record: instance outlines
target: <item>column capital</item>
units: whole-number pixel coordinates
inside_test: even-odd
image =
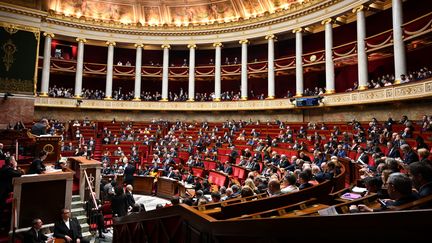
[[[293,29],[292,32],[293,33],[300,33],[304,31],[304,29],[302,28],[295,28],[297,29]]]
[[[196,49],[197,48],[196,44],[189,44],[186,46],[190,49]]]
[[[112,41],[107,41],[105,44],[108,46],[116,46],[116,42]]]
[[[329,24],[327,23],[333,24],[334,20],[332,18],[328,18],[322,21],[321,22],[322,26],[323,25]]]
[[[278,38],[273,34],[269,34],[265,36],[265,39],[268,40],[272,39],[276,40]]]
[[[55,34],[54,33],[44,32],[43,36],[44,35],[46,37],[54,38],[55,36]]]
[[[213,43],[213,47],[221,47],[224,45],[220,42],[215,42],[217,43]]]
[[[84,38],[78,38],[80,37],[76,38],[76,41],[79,42],[85,43],[88,41]]]
[[[144,46],[145,45],[141,43],[138,43],[134,44],[134,47],[137,48],[143,48]]]
[[[169,49],[172,47],[168,44],[164,44],[160,46],[162,47],[160,48],[164,49],[166,48]]]
[[[365,10],[365,6],[364,5],[360,5],[358,6],[354,8],[353,8],[352,12],[355,13]]]
[[[249,44],[249,40],[245,39],[244,40],[240,40],[239,43],[240,44]]]

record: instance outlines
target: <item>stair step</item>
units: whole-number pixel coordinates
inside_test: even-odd
[[[88,240],[86,241],[90,241],[94,236],[88,231],[86,232],[82,232],[82,235],[83,239]]]
[[[73,201],[71,204],[71,208],[73,209],[78,208],[82,208],[84,205],[84,203],[80,201]]]
[[[81,201],[80,195],[73,195],[72,198],[72,202],[79,201]]]
[[[71,212],[74,217],[82,216],[80,215],[86,215],[86,211],[82,208],[73,208],[72,207]]]
[[[86,215],[81,215],[76,217],[80,224],[82,224],[87,223],[87,219]]]
[[[90,227],[89,224],[85,223],[81,224],[80,223],[82,230],[82,232],[86,232],[87,231],[88,232]]]

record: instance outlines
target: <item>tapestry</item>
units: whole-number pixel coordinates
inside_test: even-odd
[[[37,61],[40,36],[39,29],[25,26],[19,26],[14,24],[0,23],[0,92],[5,93],[11,93],[34,94],[35,92],[37,73]]]

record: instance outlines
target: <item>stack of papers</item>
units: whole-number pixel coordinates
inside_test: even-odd
[[[323,216],[338,215],[338,213],[333,205],[329,207],[318,211],[318,214],[321,216]]]
[[[344,199],[349,200],[353,200],[363,197],[359,194],[355,193],[346,193],[342,195],[341,198]]]
[[[352,188],[352,192],[357,193],[361,193],[359,194],[366,192],[367,190],[366,188],[360,187],[355,186],[355,187]]]

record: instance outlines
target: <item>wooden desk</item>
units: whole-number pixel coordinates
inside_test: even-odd
[[[321,204],[316,204],[301,210],[296,210],[293,212],[285,214],[280,217],[284,218],[289,217],[302,216],[314,214],[318,212],[319,210],[324,209],[329,207],[329,205]]]
[[[84,173],[85,169],[92,185],[92,189],[96,194],[96,198],[99,198],[100,194],[100,189],[101,167],[101,162],[93,159],[88,160],[84,157],[77,156],[79,157],[69,157],[67,163],[70,168],[75,171],[75,177],[79,182],[80,187],[79,188],[80,196],[82,201],[87,201],[89,196],[89,189],[86,185],[86,181]]]
[[[153,190],[153,187],[154,177],[150,176],[134,176],[134,193],[138,194],[147,195],[151,195]]]
[[[72,199],[73,171],[69,171],[65,172],[55,172],[43,174],[18,177],[13,179],[14,191],[14,201],[17,211],[17,228],[30,227],[33,219],[43,216],[43,220],[45,224],[54,223],[59,217],[61,208],[70,208]]]
[[[177,194],[178,190],[178,182],[177,180],[165,177],[159,177],[157,183],[157,196],[159,197],[170,198],[176,194]]]

